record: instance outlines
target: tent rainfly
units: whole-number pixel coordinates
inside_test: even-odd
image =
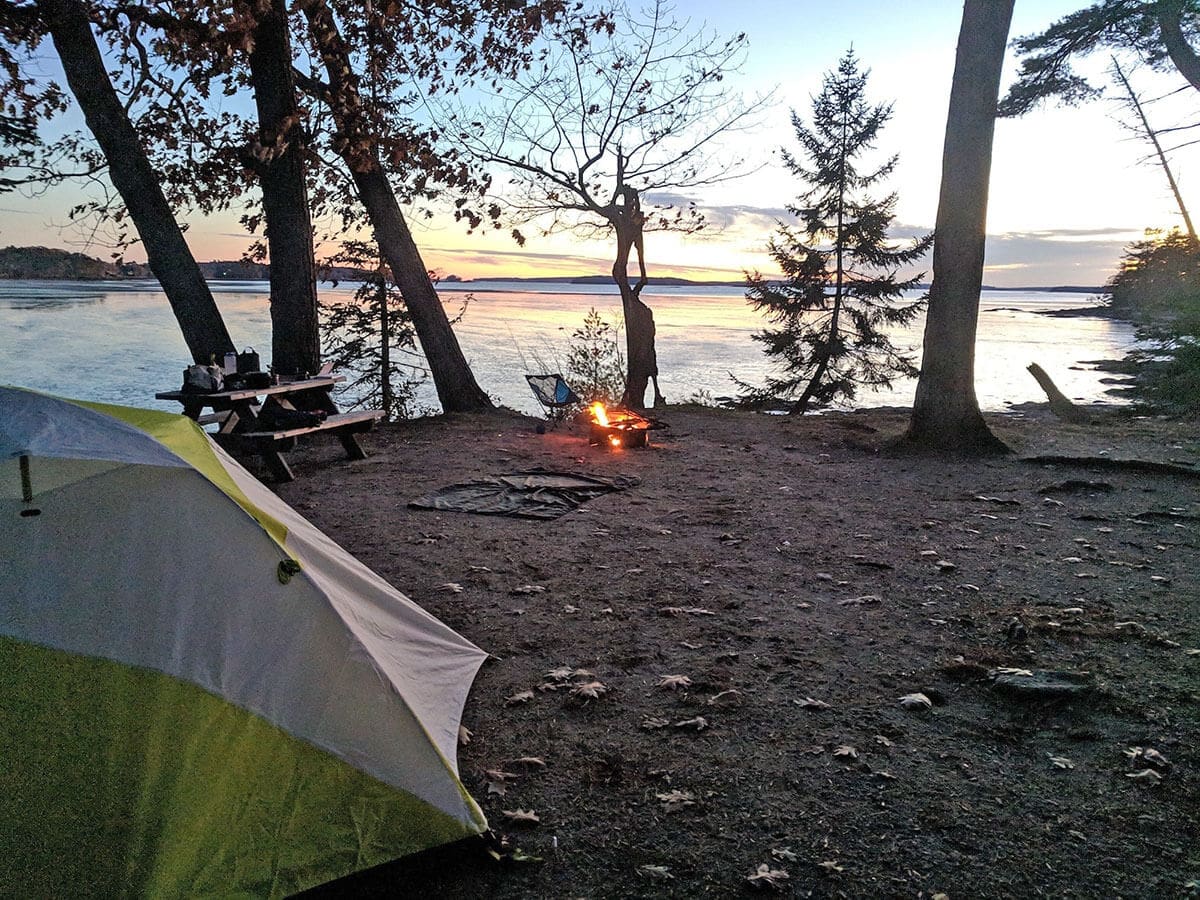
[[[485,653],[388,585],[255,480],[187,418],[163,412],[69,401],[20,389],[0,388],[0,896],[280,896],[416,851],[486,831],[486,820],[457,775],[456,748],[461,710]]]

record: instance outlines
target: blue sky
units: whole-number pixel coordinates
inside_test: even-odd
[[[851,45],[870,74],[871,98],[894,103],[894,117],[881,136],[880,147],[902,157],[889,187],[898,192],[897,223],[900,234],[931,229],[935,218],[943,132],[962,3],[950,0],[836,3],[820,2],[680,0],[676,12],[723,34],[746,31],[751,49],[742,73],[728,82],[748,95],[774,89],[777,101],[752,134],[731,136],[728,148],[763,166],[753,176],[709,188],[694,196],[714,226],[691,237],[656,234],[648,237],[647,255],[652,274],[676,274],[697,278],[738,278],[744,269],[769,268],[764,243],[800,187],[777,163],[777,148],[793,144],[787,113],[794,108],[806,117],[810,95],[819,90],[822,76]],[[993,168],[986,281],[996,285],[1099,284],[1115,269],[1123,246],[1148,227],[1171,227],[1180,219],[1159,169],[1140,163],[1146,147],[1129,139],[1114,119],[1115,106],[1103,100],[1078,109],[1053,108],[998,123]],[[416,235],[429,266],[465,277],[602,272],[611,265],[609,246],[564,235],[536,238],[520,249],[502,234],[468,235],[447,217],[421,224]],[[9,194],[0,198],[0,244],[40,244],[69,247],[106,257],[107,249],[62,226],[80,190],[74,187],[31,198]],[[207,219],[189,217],[189,238],[199,259],[236,257],[249,242],[232,215]],[[1018,2],[1011,36],[1028,34],[1083,5],[1083,0]],[[1197,149],[1177,152],[1172,159],[1186,200],[1200,165]],[[1134,85],[1153,95],[1179,82],[1138,71]],[[1175,122],[1182,113],[1162,107],[1153,112],[1157,123]],[[1106,59],[1099,58],[1084,68],[1101,73]],[[1017,66],[1010,54],[1006,82]],[[1190,109],[1197,106],[1191,95],[1183,98]]]

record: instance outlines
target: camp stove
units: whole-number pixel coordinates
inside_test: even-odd
[[[630,410],[622,408],[606,409],[604,404],[596,402],[589,408],[590,428],[590,444],[595,445],[604,445],[613,450],[648,446],[648,433],[653,425],[651,421]]]

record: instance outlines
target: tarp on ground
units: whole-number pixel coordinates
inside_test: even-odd
[[[638,484],[640,480],[632,476],[619,476],[608,478],[567,473],[537,471],[518,473],[452,485],[411,501],[409,507],[542,519],[553,519],[572,511],[593,498]]]

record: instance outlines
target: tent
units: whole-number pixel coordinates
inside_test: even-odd
[[[459,721],[470,686],[486,654],[372,573],[248,474],[188,419],[168,413],[71,401],[0,386],[0,896],[279,896],[406,854],[486,831],[485,817],[459,781],[456,758]]]

